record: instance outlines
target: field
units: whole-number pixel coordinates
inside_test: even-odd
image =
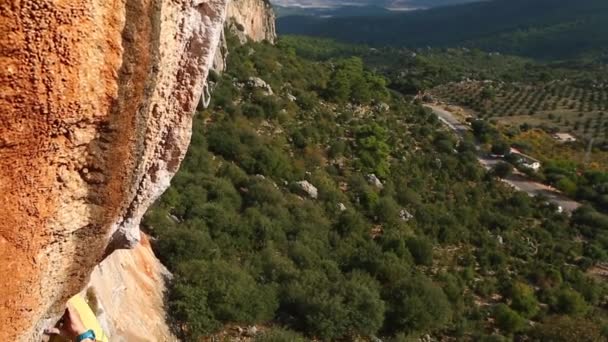
[[[584,165],[584,169],[604,172],[608,171],[608,152],[595,148],[589,155],[585,165],[585,157],[586,153],[581,152],[587,147],[583,143],[563,144],[556,141],[552,136],[541,130],[529,130],[531,131],[522,132],[512,137],[509,141],[544,162],[561,161],[567,161],[580,166],[579,169]]]
[[[555,81],[542,84],[531,84],[484,81],[461,81],[438,86],[430,91],[431,95],[439,100],[463,106],[472,111],[477,117],[496,120],[498,124],[508,125],[518,127],[524,124],[534,127],[538,127],[550,132],[566,132],[585,140],[593,138],[598,143],[604,144],[608,139],[608,89],[603,85],[580,85],[567,81]]]

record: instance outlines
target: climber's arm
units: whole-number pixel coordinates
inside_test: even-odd
[[[73,341],[82,342],[95,342],[95,337],[91,330],[86,329],[76,309],[68,303],[67,307],[62,318],[57,326],[52,328],[46,329],[44,333],[48,335],[60,335]]]

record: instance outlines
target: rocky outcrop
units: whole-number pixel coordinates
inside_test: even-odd
[[[164,293],[166,289],[166,282],[171,276],[165,267],[156,259],[146,236],[142,234],[141,244],[130,250],[117,250],[94,269],[90,282],[83,294],[96,314],[100,323],[113,342],[152,341],[159,341],[168,342],[177,340],[171,333],[170,329],[166,322],[164,303]]]
[[[271,87],[267,82],[262,79],[258,77],[250,77],[248,80],[246,85],[251,89],[253,90],[257,89],[261,90],[267,95],[273,95],[274,93]]]
[[[220,42],[216,52],[212,66],[212,69],[220,73],[226,70],[227,66],[228,48],[227,42],[224,30],[222,29]]]
[[[0,5],[0,201],[0,273],[4,278],[0,283],[0,341],[38,341],[42,328],[57,318],[67,298],[81,290],[95,265],[116,248],[131,247],[139,240],[138,224],[146,209],[164,191],[183,158],[190,140],[192,115],[200,97],[203,85],[217,48],[226,13],[226,0],[111,0],[69,1],[38,0],[34,1],[3,1]]]
[[[227,11],[226,29],[232,34],[236,35],[242,45],[249,39],[256,42],[267,41],[271,43],[275,42],[277,38],[276,27],[275,25],[276,17],[271,5],[268,0],[230,0]],[[225,71],[228,47],[224,36],[223,37],[218,48],[213,67],[214,70],[220,72]]]
[[[266,41],[274,43],[277,37],[275,23],[276,18],[269,0],[231,0],[228,6],[227,17],[227,26],[242,39],[250,39],[255,42]]]

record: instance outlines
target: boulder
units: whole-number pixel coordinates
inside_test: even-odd
[[[404,221],[408,221],[415,217],[408,211],[406,209],[402,209],[399,214],[401,220]]]
[[[366,176],[367,181],[372,185],[379,189],[383,189],[384,186],[380,179],[374,174],[370,174]]]
[[[250,77],[247,82],[247,85],[252,88],[260,89],[264,90],[267,94],[268,95],[273,95],[274,93],[271,87],[267,82],[262,79],[258,77]]]
[[[380,112],[386,112],[390,110],[390,106],[386,103],[382,102],[379,102],[375,107],[376,110]]]
[[[318,197],[318,189],[312,185],[312,184],[307,181],[301,181],[296,183],[296,184],[301,191],[309,197],[313,199],[317,199]]]
[[[247,336],[252,337],[256,336],[258,333],[258,329],[255,325],[247,328],[246,333]]]

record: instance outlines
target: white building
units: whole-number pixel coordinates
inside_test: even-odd
[[[554,139],[562,143],[572,142],[576,142],[577,140],[574,136],[568,133],[557,133],[553,135]]]
[[[542,165],[540,161],[525,154],[514,148],[511,148],[510,152],[511,154],[512,155],[517,157],[520,164],[522,166],[533,170],[536,171],[540,170],[540,169]]]

